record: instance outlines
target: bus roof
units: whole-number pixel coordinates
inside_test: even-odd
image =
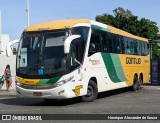
[[[24,31],[34,31],[49,30],[61,29],[70,28],[74,27],[76,24],[85,23],[92,24],[90,25],[95,24],[98,22],[94,23],[96,21],[92,21],[88,19],[65,19],[63,20],[58,20],[45,22],[33,25],[30,26],[25,29]],[[108,25],[105,25],[105,27],[104,26],[101,28],[106,28],[106,29],[110,30],[111,33],[117,34],[128,37],[133,38],[138,40],[147,41],[149,41],[145,38],[141,38],[143,37],[136,36],[132,34],[119,29]],[[96,25],[99,26],[101,25]]]
[[[33,31],[48,30],[63,29],[67,28],[71,28],[75,25],[81,23],[88,23],[89,25],[90,21],[89,19],[65,19],[63,20],[58,20],[46,22],[33,25],[30,26],[25,29],[25,31]]]
[[[136,36],[132,34],[119,29],[111,26],[108,26],[108,29],[112,31],[110,32],[117,34],[128,37],[132,38],[143,41],[149,41],[145,38],[141,38],[143,37]]]

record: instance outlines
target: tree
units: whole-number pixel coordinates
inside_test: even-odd
[[[133,15],[131,11],[127,9],[126,11],[124,8],[119,7],[113,10],[114,15],[111,15],[106,13],[101,15],[97,15],[95,19],[96,19],[96,21],[109,25],[110,25],[123,30],[132,34],[149,39],[158,39],[157,35],[158,31],[157,23],[152,21],[148,19],[143,18],[139,19],[137,16]],[[153,56],[157,57],[160,56],[160,50],[157,50],[158,46],[154,46],[153,52]]]

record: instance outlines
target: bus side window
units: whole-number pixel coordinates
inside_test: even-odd
[[[68,62],[71,62],[67,64],[69,65],[71,70],[72,70],[79,66],[81,64],[77,64],[77,60],[79,63],[82,63],[82,55],[81,57],[82,53],[81,55],[82,50],[81,43],[81,39],[74,39],[71,43],[70,47],[70,51],[69,55],[70,57],[70,61]]]
[[[101,46],[100,39],[99,35],[100,37],[99,30],[95,29],[92,29],[91,39],[90,42],[88,56],[91,56],[93,54],[101,51]]]
[[[134,54],[137,55],[138,53],[138,44],[137,40],[134,40]]]
[[[145,48],[145,43],[143,42],[141,43],[142,47],[142,55],[145,56],[146,55]]]
[[[130,43],[128,39],[130,39],[128,37],[124,37],[125,43],[125,54],[130,54],[131,50],[130,52],[130,44],[128,43]]]
[[[112,53],[112,48],[113,50],[112,45],[112,34],[107,32],[106,35],[106,41],[108,45],[108,52]]]
[[[111,35],[112,39],[111,40],[112,51],[110,52],[115,53],[116,53],[116,35],[111,33],[112,37]]]
[[[134,41],[131,37],[130,39],[130,46],[131,54],[134,54]]]
[[[121,45],[120,50],[121,48],[120,53],[124,54],[125,52],[125,47],[124,43],[125,45],[124,38],[123,36],[120,36],[120,43],[121,41],[120,45],[120,47]]]
[[[115,49],[116,47],[116,53],[122,53],[121,50],[120,40],[120,36],[118,35],[116,35],[115,41],[116,45]]]
[[[106,32],[102,31],[100,31],[100,35],[101,49],[102,52],[107,52],[108,51],[106,39]]]
[[[138,45],[138,55],[142,55],[142,44],[139,40]]]
[[[150,52],[150,45],[151,44],[147,43],[147,56]]]

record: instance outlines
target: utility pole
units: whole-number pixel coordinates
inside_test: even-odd
[[[1,25],[2,21],[1,23],[2,19],[1,14],[1,8],[0,11],[0,35],[1,37],[2,29],[2,23]]]
[[[28,27],[30,23],[29,22],[29,0],[27,0],[27,10],[26,8],[27,16],[27,25]]]
[[[3,38],[1,38],[2,32],[2,23],[1,25],[2,21],[1,23],[2,19],[1,14],[1,8],[0,10],[0,53],[1,55],[2,45],[1,47],[2,43],[1,39]]]

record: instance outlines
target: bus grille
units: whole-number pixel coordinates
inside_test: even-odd
[[[51,89],[55,87],[54,85],[21,85],[20,87],[24,88],[25,89],[30,89],[35,90],[33,89],[37,90],[46,89]]]

